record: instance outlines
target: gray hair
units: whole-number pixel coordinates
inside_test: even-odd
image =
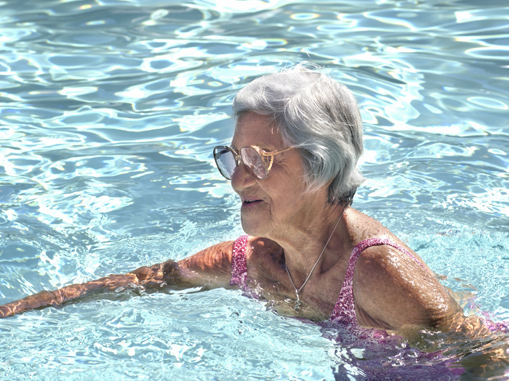
[[[357,166],[358,160],[363,151],[363,131],[362,122],[355,97],[348,88],[325,74],[305,68],[302,63],[292,68],[257,78],[239,91],[233,102],[234,117],[238,118],[241,114],[250,111],[260,114],[273,116],[285,144],[299,148],[303,158],[306,172],[305,179],[309,190],[314,190],[328,185],[328,202],[333,203],[350,203],[358,187],[364,180]]]

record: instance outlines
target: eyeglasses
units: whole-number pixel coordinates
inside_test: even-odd
[[[249,172],[252,175],[258,179],[262,180],[266,179],[273,164],[275,155],[291,150],[295,147],[286,148],[278,151],[267,152],[256,146],[250,146],[242,147],[237,151],[231,147],[227,146],[219,146],[214,148],[213,152],[215,161],[219,171],[226,179],[230,180],[241,161]]]

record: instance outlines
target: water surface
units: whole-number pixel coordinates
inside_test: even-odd
[[[380,220],[414,248],[453,290],[473,292],[477,303],[496,320],[509,319],[509,187],[508,130],[509,7],[502,1],[372,1],[341,2],[257,1],[32,1],[0,2],[0,304],[45,289],[52,289],[167,260],[182,258],[216,242],[240,236],[238,201],[216,170],[210,153],[215,145],[229,143],[233,129],[230,104],[237,90],[255,77],[308,59],[355,91],[365,124],[365,152],[362,169],[368,179],[359,191],[353,206]],[[352,361],[355,351],[328,340],[317,326],[278,316],[261,304],[237,292],[219,289],[205,292],[192,290],[145,295],[135,293],[36,311],[0,322],[0,375],[10,379],[128,379],[132,378],[227,379],[362,379],[364,370]],[[394,371],[399,352],[388,360]]]

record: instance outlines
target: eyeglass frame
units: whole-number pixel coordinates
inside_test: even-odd
[[[257,179],[261,180],[265,180],[268,176],[274,162],[274,156],[281,153],[286,152],[292,149],[297,148],[292,146],[280,150],[268,152],[259,147],[255,145],[245,146],[237,150],[230,146],[217,146],[213,148],[213,153],[215,153],[216,149],[225,149],[230,151],[233,155],[236,165],[235,170],[240,164],[242,160],[242,165],[245,165],[242,159],[241,154],[241,150],[245,148],[253,148],[259,154],[266,169],[266,176],[263,178],[256,176],[253,171],[249,170]],[[216,165],[221,175],[228,180],[232,179],[227,177],[221,172],[219,164],[215,154],[213,154]],[[268,166],[264,159],[268,157]]]

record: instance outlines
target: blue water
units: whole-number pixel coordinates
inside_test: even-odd
[[[8,0],[0,3],[0,304],[39,291],[85,281],[166,260],[182,258],[216,242],[240,236],[238,201],[214,167],[211,151],[216,144],[228,144],[233,130],[229,107],[236,91],[255,77],[306,60],[315,61],[356,93],[365,123],[365,152],[362,168],[368,180],[359,191],[353,206],[381,221],[411,245],[455,292],[468,293],[495,320],[509,319],[509,122],[509,7],[504,0],[471,1],[358,1],[352,2],[244,1],[50,1]],[[412,366],[401,346],[383,352],[339,344],[326,338],[321,327],[276,315],[261,302],[244,297],[240,291],[194,289],[145,295],[137,292],[35,311],[0,321],[0,379],[75,379],[304,380],[363,379],[363,357],[385,363],[386,378],[394,378]]]

